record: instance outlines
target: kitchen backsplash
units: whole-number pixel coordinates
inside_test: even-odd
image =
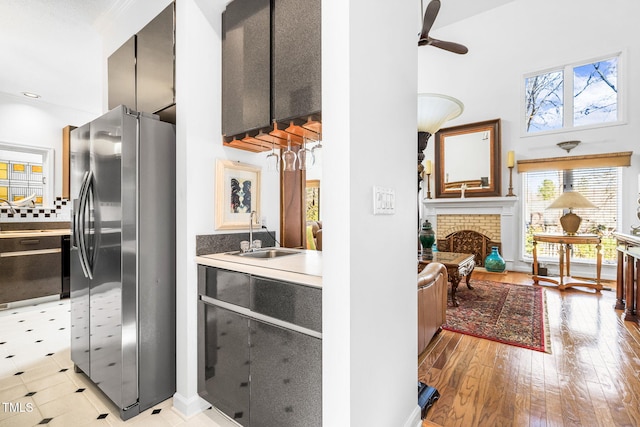
[[[47,207],[14,207],[15,215],[12,211],[6,204],[0,204],[0,222],[36,222],[59,221],[71,221],[70,209],[71,201],[57,197],[53,206]]]

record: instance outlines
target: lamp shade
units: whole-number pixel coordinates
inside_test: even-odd
[[[463,112],[464,106],[462,102],[452,97],[444,95],[431,93],[418,94],[418,132],[426,132],[432,135],[438,131],[444,123],[457,117]]]
[[[597,206],[587,199],[581,194],[575,191],[568,191],[564,192],[547,207],[547,209],[564,209],[587,208],[597,208]]]
[[[548,206],[547,209],[569,209],[569,213],[563,215],[560,219],[561,226],[566,234],[571,235],[575,235],[579,229],[582,218],[572,212],[572,209],[577,208],[597,208],[597,206],[595,205],[578,192],[574,191],[568,191],[563,193]]]

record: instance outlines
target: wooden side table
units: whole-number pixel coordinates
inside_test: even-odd
[[[640,293],[638,287],[640,279],[640,236],[621,233],[613,233],[617,241],[618,262],[617,269],[617,277],[616,302],[615,309],[624,310],[622,318],[628,321],[633,321],[640,323],[638,317],[638,311],[640,308]]]
[[[600,236],[593,234],[572,235],[554,234],[533,234],[533,262],[534,268],[533,279],[535,284],[538,285],[540,280],[553,283],[557,285],[559,290],[563,290],[569,287],[578,286],[582,286],[595,289],[598,294],[603,287],[600,277],[601,273],[602,256],[601,249],[601,240]],[[596,276],[595,280],[572,277],[570,271],[570,252],[572,244],[592,244],[596,245]],[[548,243],[559,244],[559,276],[538,276],[537,247],[538,242],[544,242]]]
[[[469,290],[474,288],[470,285],[470,278],[475,266],[475,255],[471,254],[438,251],[433,253],[432,259],[418,258],[418,273],[427,265],[432,262],[438,262],[444,264],[447,270],[449,280],[451,283],[451,292],[452,302],[455,307],[459,306],[456,296],[456,291],[459,283],[463,277],[466,277],[466,284]]]

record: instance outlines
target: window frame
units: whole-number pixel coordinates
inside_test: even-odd
[[[578,61],[571,62],[522,74],[520,85],[520,129],[521,137],[526,138],[563,133],[623,125],[627,124],[627,113],[625,92],[626,88],[626,48],[614,52]],[[573,77],[574,68],[609,59],[617,57],[617,93],[618,97],[617,108],[618,121],[578,126],[573,125],[574,116]],[[526,125],[526,79],[540,75],[560,71],[563,76],[563,115],[561,128],[535,132],[527,132]]]
[[[522,200],[522,214],[520,218],[520,226],[522,238],[520,243],[521,259],[525,262],[533,262],[533,255],[527,253],[527,214],[527,208],[525,191],[526,183],[526,173],[536,173],[535,169],[527,172],[523,172],[523,179],[521,180],[520,191],[523,195]],[[616,228],[620,228],[620,219],[622,218],[623,200],[623,165],[613,165],[609,166],[602,166],[602,168],[616,168],[617,184]],[[582,258],[575,258],[571,256],[571,264],[592,265],[596,265],[596,259]],[[538,262],[550,264],[558,263],[557,256],[547,256],[538,254]],[[571,183],[565,182],[568,170],[546,169],[549,171],[555,171],[560,173],[563,177],[563,185],[565,186],[564,191],[570,191],[565,187]],[[570,169],[571,171],[582,169],[596,169],[599,167],[592,167],[576,168]],[[614,265],[616,261],[611,261],[605,262],[603,257],[603,265]]]
[[[16,144],[0,141],[0,150],[4,151],[8,151],[16,153],[34,154],[42,156],[43,194],[43,207],[53,206],[55,199],[54,195],[55,185],[55,174],[54,170],[55,158],[55,153],[53,148],[31,146]]]

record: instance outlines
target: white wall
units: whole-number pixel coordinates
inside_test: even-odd
[[[606,7],[598,0],[541,0],[532,5],[531,1],[517,0],[503,6],[432,32],[432,37],[464,43],[470,50],[467,55],[458,55],[430,47],[421,48],[418,61],[419,79],[418,84],[419,92],[438,92],[458,97],[465,105],[465,111],[459,118],[444,125],[449,126],[497,118],[502,119],[502,182],[503,194],[507,193],[509,176],[506,166],[506,152],[515,150],[517,160],[564,156],[568,154],[556,146],[558,142],[576,139],[583,143],[569,154],[573,156],[611,152],[634,151],[631,167],[623,169],[622,212],[619,231],[628,232],[631,225],[637,222],[637,176],[640,169],[637,136],[640,130],[640,124],[635,113],[640,103],[640,93],[634,77],[640,74],[640,28],[635,19],[640,13],[640,3],[632,0],[614,0],[607,2]],[[620,70],[625,76],[626,86],[621,89],[626,99],[627,121],[625,125],[526,137],[521,136],[523,74],[579,61],[592,59],[624,50],[624,65]],[[522,263],[521,240],[516,252],[503,254],[508,261],[515,261],[516,269],[529,272],[529,264]],[[522,195],[520,176],[514,168],[514,194]],[[519,227],[513,230],[507,230],[506,237],[513,235],[521,239],[522,233]],[[427,159],[433,159],[433,140],[425,151]],[[606,277],[615,278],[615,272],[611,268],[603,270]]]
[[[243,162],[263,167],[261,182],[261,214],[267,219],[270,230],[279,231],[279,175],[266,172],[265,153],[257,154],[222,146],[221,138],[221,14],[224,9],[223,3],[204,3],[193,0],[178,0],[176,14],[176,75],[177,135],[177,316],[177,389],[174,399],[174,406],[184,414],[191,415],[199,411],[202,407],[197,391],[197,267],[195,261],[196,235],[231,232],[227,230],[214,231],[215,205],[215,162],[217,158]]]
[[[417,327],[416,276],[417,215],[416,148],[417,129],[416,72],[417,28],[411,27],[419,13],[419,3],[399,2],[370,2],[363,0],[324,0],[322,5],[323,137],[323,191],[331,197],[324,197],[323,222],[323,424],[327,426],[400,426],[417,424]],[[372,189],[374,185],[392,188],[396,193],[396,215],[374,216],[372,212]]]
[[[0,93],[0,142],[5,143],[31,146],[39,148],[54,148],[54,197],[62,195],[62,129],[68,125],[81,126],[99,115],[99,111],[95,113],[66,108],[45,102],[40,99],[30,99],[22,96]],[[52,204],[51,200],[46,204]]]

